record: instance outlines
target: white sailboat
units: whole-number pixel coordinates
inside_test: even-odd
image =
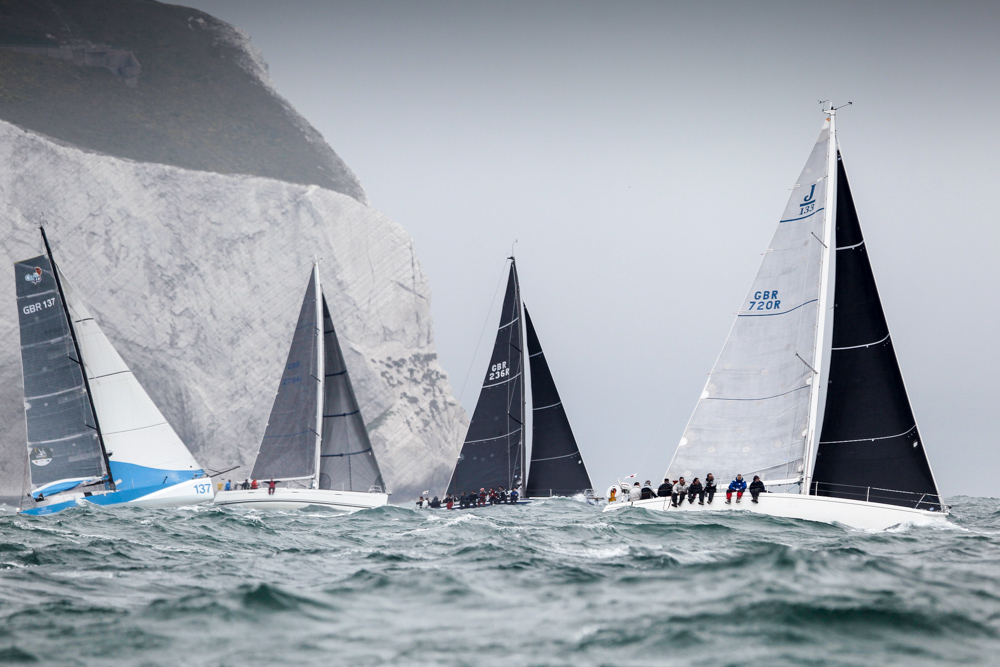
[[[56,266],[45,233],[41,230],[46,254],[15,263],[15,273],[23,376],[30,490],[20,504],[19,513],[42,515],[85,504],[105,506],[124,504],[152,507],[182,506],[205,502],[213,497],[211,481],[160,412]]]
[[[902,380],[837,141],[835,109],[831,108],[731,331],[665,474],[671,480],[714,474],[722,490],[740,472],[747,480],[758,474],[768,489],[754,504],[748,496],[729,505],[718,495],[712,504],[682,503],[676,508],[665,498],[611,504],[605,512],[632,505],[667,511],[743,510],[776,516],[842,524],[863,529],[884,529],[900,523],[942,523],[947,517]]]
[[[262,509],[298,509],[313,505],[348,512],[387,505],[388,497],[351,382],[320,282],[318,265],[314,265],[276,396],[252,472],[252,478],[264,482],[259,489],[237,489],[217,492],[215,504]],[[271,492],[267,487],[271,480],[282,484]]]

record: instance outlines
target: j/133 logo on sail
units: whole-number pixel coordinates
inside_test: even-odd
[[[800,215],[808,213],[814,210],[816,202],[815,197],[815,191],[816,183],[811,186],[810,192],[804,197],[803,201],[799,204],[800,208]]]

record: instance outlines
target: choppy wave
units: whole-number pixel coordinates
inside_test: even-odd
[[[40,518],[0,514],[0,664],[162,664],[166,665],[315,664],[751,665],[996,664],[1000,639],[1000,500],[955,498],[951,528],[913,527],[873,534],[820,524],[733,513],[673,515],[629,509],[610,514],[571,500],[453,512],[386,507],[346,516],[317,511],[261,512],[202,507],[191,510],[86,509]]]

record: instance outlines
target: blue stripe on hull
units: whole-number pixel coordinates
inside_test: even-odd
[[[114,492],[94,495],[59,503],[23,510],[21,514],[34,515],[44,515],[53,514],[86,502],[102,506],[111,506],[132,502],[159,491],[204,475],[204,471],[200,469],[196,470],[172,471],[145,467],[134,464],[111,461],[111,469],[118,489]]]

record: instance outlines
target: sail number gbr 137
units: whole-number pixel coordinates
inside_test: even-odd
[[[24,306],[22,310],[24,314],[31,314],[54,306],[56,302],[55,296],[53,297],[42,301]]]
[[[749,311],[764,311],[779,310],[781,301],[778,298],[778,290],[755,291],[753,298],[750,302]]]

